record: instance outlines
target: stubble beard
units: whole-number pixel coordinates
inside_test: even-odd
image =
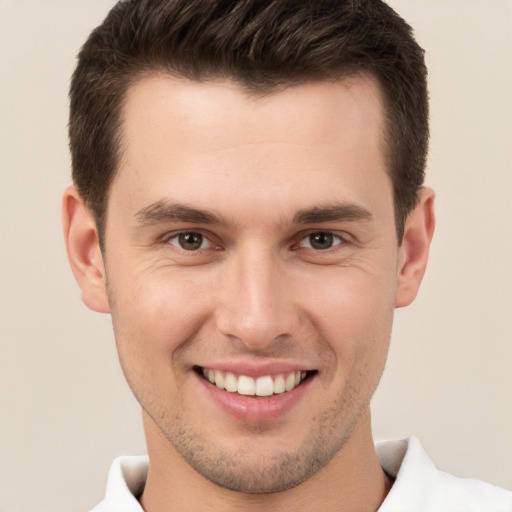
[[[208,432],[203,433],[186,424],[178,412],[171,422],[151,416],[153,420],[167,440],[188,464],[201,475],[211,482],[223,488],[237,492],[256,494],[279,492],[292,488],[304,482],[329,463],[348,441],[360,418],[369,406],[369,399],[362,402],[357,389],[353,389],[348,392],[340,393],[333,406],[326,411],[313,425],[306,437],[294,450],[282,450],[269,456],[261,454],[258,446],[265,434],[264,429],[248,426],[247,430],[250,434],[246,450],[222,450],[207,439]]]
[[[138,393],[137,380],[124,362],[123,353],[119,343],[122,333],[116,332],[116,341],[120,360],[127,382],[140,405],[175,451],[198,473],[214,484],[231,491],[253,494],[271,493],[285,491],[301,484],[327,465],[346,444],[364,413],[369,410],[370,401],[383,373],[390,339],[390,328],[384,344],[383,357],[374,365],[362,364],[357,368],[355,377],[346,379],[347,387],[340,391],[330,407],[317,418],[308,418],[311,422],[310,430],[299,445],[293,449],[262,455],[259,448],[267,431],[257,426],[246,426],[252,442],[247,445],[247,450],[223,449],[216,445],[208,436],[208,427],[197,428],[196,423],[185,419],[188,408],[181,397],[173,405],[174,414],[161,405],[168,401]],[[112,310],[115,304],[110,288],[109,298]],[[229,447],[229,440],[224,444]],[[177,397],[183,396],[178,392]]]

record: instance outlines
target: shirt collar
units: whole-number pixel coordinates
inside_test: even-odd
[[[413,510],[424,510],[425,504],[432,500],[431,491],[436,488],[436,479],[439,473],[421,446],[420,442],[413,436],[405,440],[377,442],[375,446],[381,464],[385,472],[393,478],[395,482],[387,497],[379,509],[379,512],[409,512]],[[148,475],[148,456],[125,456],[116,458],[111,467],[104,500],[94,508],[90,512],[144,512],[137,499],[141,496]]]

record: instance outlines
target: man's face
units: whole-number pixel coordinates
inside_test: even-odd
[[[213,482],[229,488],[251,492],[276,491],[298,484],[330,461],[355,430],[368,426],[367,406],[381,375],[387,352],[395,300],[399,251],[395,231],[391,182],[386,172],[383,138],[384,117],[380,90],[370,78],[358,77],[345,82],[302,85],[263,97],[251,97],[230,82],[195,83],[159,75],[144,79],[129,90],[123,114],[123,146],[119,171],[110,191],[105,240],[109,300],[121,363],[130,386],[144,409],[149,439],[164,439],[193,467]]]

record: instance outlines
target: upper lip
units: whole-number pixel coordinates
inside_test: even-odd
[[[300,363],[296,363],[289,361],[269,361],[257,363],[244,361],[238,361],[220,362],[206,362],[195,366],[226,372],[230,372],[237,375],[245,375],[249,377],[256,378],[263,376],[280,374],[298,371],[312,371],[316,368]]]

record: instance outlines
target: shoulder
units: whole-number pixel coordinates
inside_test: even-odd
[[[376,447],[378,455],[384,470],[396,479],[391,490],[378,512],[404,512],[413,510],[419,512],[512,512],[512,492],[478,480],[460,478],[437,469],[423,449],[419,441],[412,437],[405,440],[377,443]]]

